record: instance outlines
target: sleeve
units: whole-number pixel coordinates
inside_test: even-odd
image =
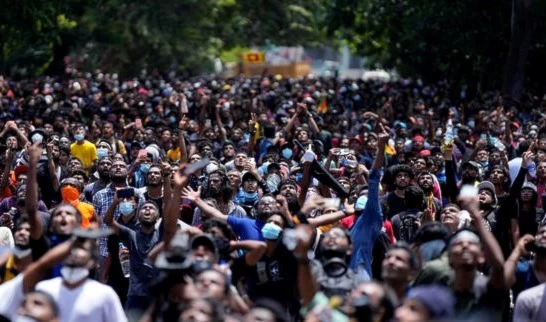
[[[13,279],[1,285],[0,286],[0,298],[2,298],[2,301],[0,301],[0,314],[9,319],[14,318],[16,313],[24,298],[23,287],[23,283],[24,273],[18,275]]]
[[[128,247],[132,244],[130,243],[127,242],[132,239],[134,232],[134,231],[127,227],[121,224],[118,224],[119,228],[120,238],[123,243]]]
[[[91,153],[90,158],[91,161],[94,162],[98,159],[96,146],[93,144],[91,144],[90,147],[91,147],[90,152]]]
[[[373,247],[375,240],[381,229],[383,216],[380,205],[379,190],[379,186],[382,173],[382,169],[374,170],[370,171],[369,180],[368,200],[362,215],[358,217],[351,231],[351,235],[353,239],[354,255],[351,259],[350,267],[354,269],[363,264],[367,272],[371,275],[371,264]]]
[[[102,209],[102,194],[99,192],[97,192],[92,198],[92,203],[97,217],[103,218]]]
[[[524,291],[518,296],[516,300],[513,318],[513,321],[532,321],[532,317],[531,310],[532,308],[530,304],[530,300],[528,297],[529,291]]]
[[[47,212],[48,210],[48,209],[45,203],[41,200],[39,200],[38,205],[38,210],[43,212]]]
[[[107,290],[104,303],[105,303],[104,308],[104,312],[103,321],[111,321],[128,322],[127,316],[126,316],[118,296],[116,294],[111,287],[107,286]]]

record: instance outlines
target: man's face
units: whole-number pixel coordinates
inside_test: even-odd
[[[486,189],[479,190],[478,197],[480,205],[491,205],[493,202],[494,201],[493,196],[492,196],[490,191]]]
[[[404,172],[400,172],[396,175],[395,180],[395,186],[400,189],[403,189],[410,184],[410,177],[408,173]]]
[[[414,139],[413,142],[413,148],[416,150],[422,150],[424,147],[424,141],[420,139]]]
[[[347,191],[350,191],[351,187],[350,181],[344,178],[340,180],[339,181],[340,185]]]
[[[214,130],[212,129],[208,129],[204,134],[205,138],[207,138],[209,140],[214,141],[216,138],[216,134]]]
[[[257,217],[265,221],[271,214],[277,211],[278,211],[278,202],[273,198],[269,196],[263,196],[258,202],[256,206]]]
[[[493,152],[489,154],[489,162],[492,164],[500,164],[501,162],[501,156],[500,152]]]
[[[532,201],[533,197],[533,190],[528,188],[525,188],[521,190],[521,198],[523,202],[528,202]]]
[[[384,259],[382,263],[382,278],[386,281],[407,282],[411,281],[413,274],[410,264],[410,255],[407,250],[401,249],[390,249],[386,254]]]
[[[496,185],[503,184],[507,179],[504,174],[504,172],[500,169],[495,169],[490,173],[489,178],[489,180],[494,184]]]
[[[162,184],[162,175],[161,170],[158,166],[154,166],[149,169],[149,170],[147,174],[147,182],[149,186],[158,186]]]
[[[340,144],[340,148],[349,148],[349,139],[345,138],[343,139],[342,139]]]
[[[335,227],[328,230],[324,235],[323,233],[323,238],[321,242],[321,248],[325,250],[334,250],[346,253],[349,256],[351,252],[351,245],[345,233],[342,229]]]
[[[71,231],[78,226],[76,208],[66,205],[61,205],[56,208],[53,212],[51,221],[51,225],[53,233],[60,235],[68,235],[73,232]]]
[[[243,184],[243,189],[244,191],[249,193],[253,193],[258,191],[258,181],[254,179],[246,179],[246,180]]]
[[[81,161],[77,159],[73,159],[68,162],[67,169],[70,172],[68,173],[78,170],[82,170],[83,166]]]
[[[241,140],[243,138],[243,134],[242,130],[238,129],[234,129],[232,133],[232,140],[236,142]]]
[[[366,143],[366,148],[372,150],[376,149],[377,147],[377,139],[374,138],[376,137],[368,137],[368,139]]]
[[[21,186],[22,185],[26,185],[28,177],[26,173],[22,173],[18,175],[16,179],[17,179],[17,187]]]
[[[296,197],[297,195],[297,189],[294,185],[290,184],[284,184],[280,189],[280,194],[286,198],[292,197]]]
[[[222,150],[223,156],[227,158],[232,158],[235,154],[235,150],[233,145],[225,145]]]
[[[234,188],[238,188],[241,183],[241,179],[240,172],[236,170],[231,170],[233,171],[228,172],[227,176],[231,186]]]
[[[102,134],[104,138],[108,139],[112,137],[114,133],[112,124],[111,124],[108,123],[103,126]]]
[[[235,158],[234,161],[234,165],[237,167],[244,167],[246,164],[247,159],[247,155],[243,153],[238,153]]]
[[[431,175],[427,174],[423,175],[420,175],[418,183],[419,185],[422,189],[427,191],[432,189],[433,185],[433,179]]]
[[[543,179],[546,178],[546,162],[540,162],[537,167],[537,175],[538,177]]]
[[[149,143],[153,141],[154,135],[154,131],[150,129],[146,130],[145,129],[144,136],[144,142]]]
[[[212,147],[208,145],[204,145],[206,146],[203,146],[200,152],[204,155],[210,157],[212,156],[213,150],[212,152]]]
[[[461,268],[474,269],[477,265],[483,261],[483,253],[480,244],[476,241],[469,238],[461,237],[456,240],[452,242],[452,245],[448,251],[448,256],[450,264],[456,269]]]
[[[202,159],[201,155],[197,154],[193,154],[190,158],[190,163],[193,163],[201,161]]]
[[[225,297],[225,286],[226,280],[222,273],[212,270],[208,270],[198,275],[196,279],[196,287],[200,295],[204,297],[209,297],[219,301],[223,300]]]
[[[112,161],[109,159],[102,159],[98,164],[98,171],[100,176],[103,177],[109,177],[111,168],[112,166]]]
[[[446,227],[451,228],[452,231],[456,230],[458,226],[460,221],[459,216],[459,211],[457,208],[449,206],[444,208],[441,213],[440,218],[441,221]]]
[[[216,198],[220,196],[221,196],[222,192],[221,185],[222,187],[222,179],[219,174],[215,173],[214,173],[210,175],[209,176],[208,180],[209,184],[209,192],[212,197]]]
[[[17,230],[15,231],[14,238],[15,245],[21,247],[27,247],[29,246],[30,238],[30,224],[28,223],[22,223],[22,224],[18,226]]]
[[[426,169],[426,160],[422,158],[416,158],[412,163],[412,168],[413,168],[415,172],[420,172]]]
[[[125,179],[127,176],[127,164],[123,161],[119,161],[119,160],[113,162],[110,171],[110,177],[113,179]]]
[[[308,136],[308,132],[305,130],[300,130],[297,135],[297,139],[302,142],[307,142],[309,138]]]
[[[162,132],[161,139],[162,143],[169,143],[171,140],[171,132],[169,130],[165,130]]]
[[[7,147],[13,149],[17,149],[18,147],[18,143],[17,138],[13,136],[9,136],[6,141],[6,143]]]
[[[59,321],[51,302],[49,300],[44,294],[36,292],[31,292],[26,295],[17,312],[19,316],[23,316],[31,319],[31,321],[42,322],[55,322]]]
[[[488,161],[489,153],[485,150],[481,150],[477,152],[476,156],[476,160],[479,162],[486,162]]]
[[[147,225],[150,226],[154,225],[157,222],[159,214],[158,209],[154,205],[149,203],[146,203],[140,208],[139,213],[139,222]]]
[[[93,240],[85,239],[79,239],[73,243],[69,255],[64,262],[64,265],[70,267],[81,267],[90,268],[94,265],[94,261],[92,258],[92,252],[97,243]]]

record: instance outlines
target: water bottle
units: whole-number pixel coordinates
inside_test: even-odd
[[[120,249],[119,256],[120,262],[122,270],[122,272],[125,278],[129,278],[130,276],[130,263],[129,256],[126,254],[122,254],[122,250],[127,249],[121,241],[119,244],[119,251]]]
[[[531,161],[528,165],[528,173],[532,176],[530,177],[536,178],[536,165],[534,161]]]
[[[453,140],[453,126],[451,118],[447,123],[445,137],[445,142],[447,143],[451,143]]]

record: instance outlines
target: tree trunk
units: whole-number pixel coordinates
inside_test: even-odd
[[[532,35],[535,25],[535,18],[532,12],[532,8],[533,0],[512,0],[511,37],[505,69],[503,88],[504,96],[509,100],[519,103],[522,96],[525,78],[525,69],[530,48]]]

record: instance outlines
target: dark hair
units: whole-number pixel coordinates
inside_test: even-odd
[[[266,124],[264,127],[264,136],[267,138],[274,138],[276,133],[276,129],[274,125],[270,124]]]
[[[268,298],[260,298],[254,303],[254,307],[252,308],[260,308],[265,309],[271,312],[275,317],[275,321],[278,322],[287,322],[290,320],[289,319],[283,306],[282,306],[277,302]]]
[[[420,258],[418,254],[415,251],[407,242],[402,241],[398,241],[388,250],[395,250],[400,249],[406,251],[409,255],[409,264],[411,269],[415,271],[419,271],[421,266]]]
[[[438,222],[428,222],[421,226],[417,232],[414,238],[413,242],[420,244],[428,242],[434,240],[442,239],[443,240],[447,237],[448,231],[446,227],[442,223]]]
[[[71,178],[72,177],[76,175],[80,175],[85,179],[83,180],[88,181],[89,178],[86,172],[80,169],[76,169],[70,173]]]
[[[424,194],[423,190],[416,186],[410,185],[405,188],[405,199],[404,197],[406,208],[413,209],[418,209],[423,210],[425,205],[425,201]]]
[[[229,239],[233,239],[234,235],[234,233],[230,225],[227,224],[216,219],[208,219],[203,222],[201,229],[201,230],[206,233],[210,233],[209,231],[213,228],[217,227],[221,230],[224,235],[225,236]]]
[[[54,298],[48,293],[44,291],[38,290],[34,290],[30,292],[25,295],[27,296],[34,293],[34,294],[38,294],[42,296],[47,299],[48,304],[51,308],[52,314],[53,312],[54,317],[59,317],[60,310],[58,305]]]
[[[283,180],[279,183],[277,191],[280,191],[283,186],[288,185],[293,185],[297,190],[297,182],[292,179],[286,179],[284,180]]]
[[[222,198],[225,203],[229,202],[232,196],[233,191],[232,190],[227,175],[223,170],[219,169],[217,169],[208,174],[208,178],[213,175],[217,175],[220,177],[221,183],[221,188]],[[208,197],[207,195],[209,194],[210,182],[207,182],[206,197]]]
[[[412,180],[414,178],[414,174],[413,170],[410,166],[405,164],[400,164],[402,165],[398,165],[394,166],[394,168],[392,172],[393,176],[393,182],[399,173],[407,173]]]

